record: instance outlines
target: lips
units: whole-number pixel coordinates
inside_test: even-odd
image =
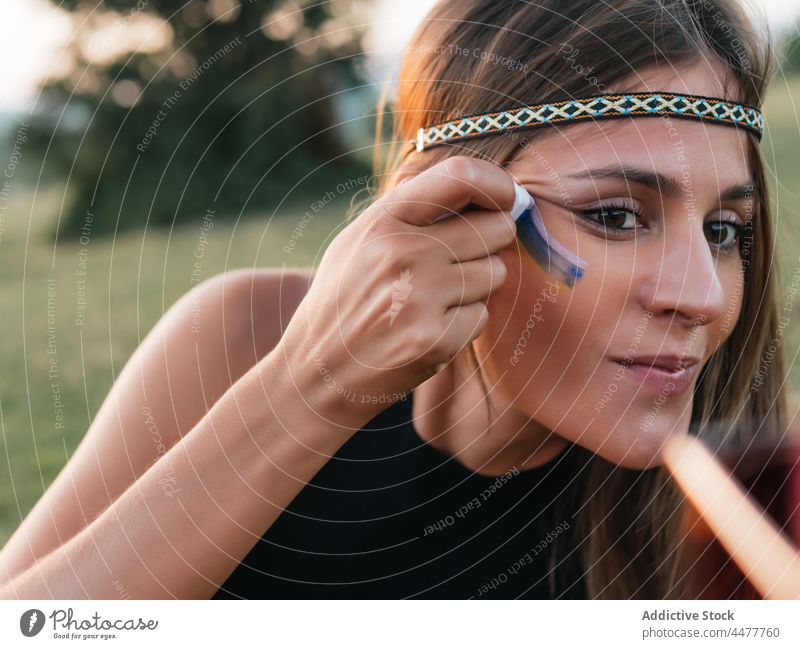
[[[691,385],[697,370],[700,366],[698,358],[694,357],[671,355],[659,355],[657,356],[642,356],[625,359],[613,359],[615,363],[624,368],[626,376],[649,389],[667,394],[680,394],[686,391]]]
[[[661,355],[655,355],[632,357],[628,357],[628,359],[613,359],[617,362],[624,365],[628,364],[645,365],[645,366],[663,369],[669,372],[673,372],[696,365],[700,359],[692,356],[668,355],[663,354]]]

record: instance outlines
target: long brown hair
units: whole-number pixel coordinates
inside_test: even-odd
[[[765,27],[761,30],[735,0],[539,0],[535,3],[504,0],[440,0],[427,15],[406,47],[394,95],[389,84],[379,102],[375,168],[378,196],[392,187],[403,173],[418,173],[452,154],[471,155],[507,165],[518,151],[521,139],[501,136],[479,138],[418,153],[410,145],[420,127],[460,116],[502,109],[510,105],[561,100],[601,93],[604,87],[630,80],[634,91],[638,73],[649,67],[719,62],[728,73],[724,88],[728,99],[760,107],[767,84],[774,72],[774,53]],[[573,493],[577,524],[558,539],[557,551],[552,556],[551,573],[563,562],[578,560],[589,598],[678,598],[687,596],[686,575],[681,574],[681,495],[663,467],[641,470],[622,468],[580,447],[576,471],[580,476]],[[784,364],[780,352],[769,354],[769,371],[761,371],[779,324],[778,284],[765,164],[753,135],[749,145],[756,190],[748,233],[741,313],[726,342],[706,364],[696,385],[690,429],[715,444],[735,439],[742,442],[779,431],[786,411],[782,387]],[[386,112],[391,112],[391,134],[387,144],[383,140]],[[464,350],[472,367],[479,367],[473,347]],[[526,132],[527,147],[542,130]],[[361,206],[353,205],[350,216]]]

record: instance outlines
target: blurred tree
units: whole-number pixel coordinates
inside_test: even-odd
[[[362,83],[353,61],[359,56],[363,4],[353,0],[313,3],[296,0],[59,0],[58,4],[72,13],[77,30],[52,78],[45,83],[37,117],[31,122],[31,148],[47,155],[47,171],[68,178],[69,200],[56,235],[74,237],[92,214],[92,234],[198,218],[211,208],[220,216],[258,208],[269,208],[307,196],[315,197],[349,177],[369,172],[365,157],[350,154],[354,143],[341,141],[335,126],[335,94]]]

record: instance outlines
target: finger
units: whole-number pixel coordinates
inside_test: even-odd
[[[497,252],[514,242],[516,237],[517,226],[501,212],[481,210],[466,212],[438,223],[433,224],[420,231],[437,239],[449,250],[451,261],[464,262],[481,258]]]
[[[479,301],[485,301],[491,293],[504,283],[507,276],[507,269],[500,256],[496,254],[462,263],[453,263],[446,269],[441,288],[447,307],[470,304]]]
[[[470,304],[449,307],[443,316],[446,322],[446,329],[443,335],[442,348],[445,352],[449,360],[459,353],[463,348],[480,335],[488,321],[488,308],[484,302],[474,302]]]
[[[503,168],[492,162],[464,156],[453,156],[427,169],[392,189],[367,209],[364,215],[368,218],[392,218],[416,225],[429,225],[442,213],[459,211],[472,204],[488,210],[501,211],[511,211],[515,201],[515,188],[512,176]]]

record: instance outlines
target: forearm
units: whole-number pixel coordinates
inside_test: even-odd
[[[163,455],[93,523],[0,589],[0,597],[26,599],[49,598],[116,598],[122,588],[134,598],[190,598],[211,596],[283,510],[353,432],[326,422],[336,401],[317,386],[297,384],[298,377],[289,380],[269,356],[233,385],[186,436]]]

